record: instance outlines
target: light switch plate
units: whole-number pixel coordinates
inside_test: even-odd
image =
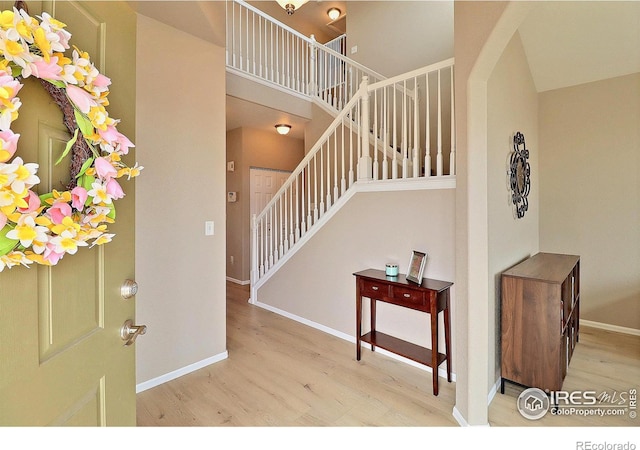
[[[214,221],[206,221],[205,224],[205,235],[208,236],[214,235]]]

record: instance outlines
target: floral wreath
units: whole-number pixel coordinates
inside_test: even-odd
[[[66,25],[45,13],[33,19],[24,8],[14,9],[0,11],[0,272],[7,268],[32,264],[55,265],[66,254],[75,254],[79,247],[99,245],[110,242],[114,235],[107,232],[107,224],[115,222],[114,201],[125,195],[117,179],[125,176],[129,179],[138,175],[143,168],[136,163],[132,168],[125,165],[121,159],[135,145],[115,128],[120,121],[112,118],[106,112],[108,90],[111,80],[96,69],[87,54],[74,46],[71,57],[64,56],[71,34],[65,30]],[[72,136],[55,164],[59,164],[71,151],[71,182],[60,191],[56,190],[39,195],[33,190],[40,181],[37,172],[39,165],[35,163],[26,163],[19,157],[14,157],[20,135],[12,132],[11,123],[16,120],[21,103],[17,94],[22,87],[20,80],[31,76],[37,78],[63,112],[63,121]]]

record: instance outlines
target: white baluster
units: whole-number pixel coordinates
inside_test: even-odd
[[[353,167],[354,159],[353,136],[352,129],[350,125],[348,128],[349,132],[349,189],[353,185],[354,181],[354,172]],[[356,108],[352,108],[350,112],[350,116],[349,121],[353,122],[354,113]]]
[[[258,258],[258,232],[256,219],[256,215],[253,213],[251,226],[252,234],[251,257],[251,271],[250,275],[251,285],[254,286],[257,281],[259,277]]]
[[[279,234],[278,257],[278,259],[282,258],[284,251],[284,235],[285,229],[284,231],[283,212],[283,204],[284,196],[281,196],[278,201],[279,209],[279,221],[278,226]]]
[[[313,223],[311,213],[312,209],[311,196],[311,179],[310,181],[311,175],[311,163],[309,162],[307,166],[307,190],[308,202],[307,213],[306,232],[310,229]]]
[[[318,178],[317,167],[318,163],[317,160],[317,155],[313,157],[314,165],[314,209],[313,224],[315,225],[319,218],[318,201]],[[321,180],[322,183],[322,177]]]
[[[437,176],[443,176],[443,166],[442,143],[442,121],[441,82],[441,72],[442,71],[438,70],[438,114],[437,147]]]
[[[341,122],[341,144],[342,156],[341,179],[341,195],[344,195],[346,188],[346,183],[345,172],[346,168],[345,151],[345,130],[344,117]]]
[[[393,86],[393,104],[392,108],[393,114],[393,119],[392,124],[393,130],[392,149],[393,153],[392,170],[392,179],[397,179],[398,177],[397,144],[397,95],[396,88],[397,87]]]
[[[425,111],[426,111],[425,118],[426,122],[425,123],[425,137],[425,177],[431,177],[431,165],[430,130],[430,93],[429,72],[425,76],[426,91],[425,96],[426,100]]]
[[[274,263],[274,226],[273,207],[269,211],[268,234],[269,232],[269,268],[273,267]]]
[[[418,83],[418,79],[416,76],[414,79],[413,107],[414,105],[413,124],[414,137],[413,142],[413,177],[415,178],[419,177],[420,164],[419,163],[419,144],[418,146],[419,138],[419,98]]]
[[[296,196],[295,200],[296,206],[296,222],[295,241],[292,239],[291,243],[296,242],[300,239],[300,223],[304,228],[304,181],[302,184],[302,195],[298,195],[300,194],[299,184],[300,186],[300,179],[302,176],[302,171],[300,171],[300,175],[296,176]],[[300,208],[302,205],[302,223],[300,216]]]
[[[333,150],[334,156],[334,181],[333,200],[333,204],[337,201],[339,193],[338,186],[338,158],[337,135],[337,127],[333,134],[334,140]]]
[[[283,247],[284,251],[283,254],[287,252],[289,248],[289,218],[290,206],[291,202],[290,200],[291,190],[290,192],[291,187],[290,186],[283,192],[284,204],[284,220],[283,224],[284,228],[284,240]],[[288,203],[287,201],[288,196],[290,198]],[[289,203],[289,207],[286,205]]]
[[[387,154],[389,150],[388,115],[388,88],[384,86],[383,91],[383,105],[382,112],[383,116],[382,119],[383,123],[382,128],[383,150],[382,180],[388,180],[388,158]]]
[[[454,88],[454,68],[452,65],[450,69],[451,77],[451,137],[450,158],[449,163],[450,167],[449,174],[454,176],[456,173],[456,153],[455,149],[456,145],[455,126],[455,115],[454,111],[455,107]]]
[[[402,177],[407,179],[408,175],[408,141],[407,130],[408,126],[407,113],[407,97],[406,80],[404,80],[402,90],[402,111],[401,115],[402,123],[402,141],[401,145],[403,158],[402,165]]]

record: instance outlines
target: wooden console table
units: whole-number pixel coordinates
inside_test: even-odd
[[[396,277],[387,277],[385,271],[372,269],[354,273],[356,280],[356,357],[359,362],[361,358],[361,341],[371,344],[371,350],[375,351],[376,346],[432,368],[433,394],[438,396],[438,366],[446,360],[447,381],[451,383],[450,338],[450,316],[449,312],[450,298],[449,289],[454,283],[423,278],[421,285],[407,280],[404,274],[400,274]],[[376,300],[424,312],[429,313],[431,318],[431,349],[414,344],[380,332],[376,330]],[[370,298],[371,309],[371,331],[362,336],[362,297]],[[442,310],[444,317],[445,355],[438,352],[438,314]]]

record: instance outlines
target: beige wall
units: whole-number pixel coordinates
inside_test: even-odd
[[[225,262],[225,76],[224,49],[143,16],[139,15],[137,41],[137,105],[136,138],[137,158],[146,168],[136,184],[136,275],[140,288],[137,298],[137,321],[148,326],[147,334],[137,342],[137,383],[142,383],[226,352]],[[215,236],[204,236],[205,223],[208,219],[215,222]]]
[[[245,282],[250,280],[250,235],[251,231],[250,204],[250,167],[293,171],[304,156],[304,144],[302,140],[279,135],[275,131],[270,132],[249,128],[238,128],[227,133],[227,161],[235,161],[235,172],[226,172],[227,178],[227,191],[237,191],[237,203],[227,203],[227,255],[226,269],[228,277],[236,281]],[[231,265],[231,256],[234,256],[234,263]]]
[[[312,114],[312,120],[308,122],[305,128],[305,137],[304,141],[305,145],[305,154],[309,152],[313,146],[333,122],[334,118],[322,108],[313,103],[312,104],[311,112]]]
[[[540,148],[538,134],[538,97],[519,35],[516,33],[502,54],[488,82],[487,96],[488,100],[488,163],[487,168],[488,182],[489,276],[488,308],[490,313],[488,318],[489,358],[488,388],[492,387],[500,377],[500,351],[501,273],[522,260],[538,252],[539,242],[539,194],[541,189],[539,165]],[[531,191],[528,197],[528,209],[523,218],[516,218],[511,200],[508,174],[510,156],[513,150],[513,137],[517,131],[523,133],[530,156],[529,160],[531,171]]]
[[[389,77],[447,59],[453,56],[453,14],[454,6],[452,1],[347,1],[347,56],[383,75]],[[350,49],[357,45],[358,53],[352,54]]]
[[[384,269],[386,263],[397,263],[401,273],[406,273],[412,249],[428,253],[424,277],[453,281],[455,272],[455,240],[454,190],[427,190],[418,191],[356,193],[336,215],[305,244],[257,293],[258,301],[344,334],[355,338],[355,283],[353,273],[368,268]],[[378,308],[378,329],[421,345],[430,345],[428,320],[423,313],[381,304]],[[456,285],[452,289],[452,323],[457,311]],[[439,341],[443,351],[443,336]],[[452,336],[456,335],[454,325]],[[454,343],[452,354],[456,352]],[[368,315],[368,303],[365,308]]]
[[[487,184],[486,177],[482,179],[482,168],[486,168],[486,161],[475,149],[476,143],[467,139],[470,123],[468,119],[469,105],[468,84],[471,73],[485,44],[506,8],[508,2],[455,2],[454,7],[454,49],[456,69],[455,85],[456,93],[456,154],[457,158],[456,197],[456,275],[458,307],[456,322],[457,331],[456,338],[459,351],[456,356],[457,377],[455,409],[469,425],[483,425],[488,423],[487,402],[488,363],[487,359],[488,323],[476,320],[476,311],[486,315],[485,299],[471,299],[471,292],[477,298],[475,288],[477,283],[469,284],[469,275],[480,270],[479,278],[485,275],[487,261],[481,262],[485,267],[469,261],[470,255],[469,248],[476,243],[470,239],[470,222],[475,224],[480,214],[473,212],[470,217],[469,209],[478,206],[469,200],[469,196]],[[470,168],[475,172],[469,181]],[[480,184],[475,183],[479,177]]]
[[[540,132],[541,214],[540,229],[541,248],[546,251],[581,255],[581,319],[640,330],[640,322],[640,133],[640,73],[577,86],[540,93]]]

